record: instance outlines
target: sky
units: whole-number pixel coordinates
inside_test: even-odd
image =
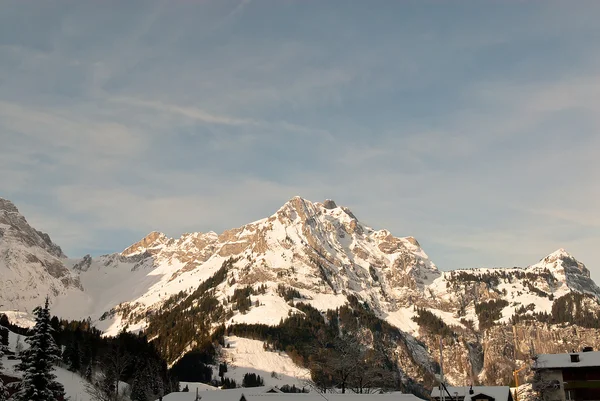
[[[155,229],[175,238],[188,231],[223,231],[270,215],[296,194],[312,201],[331,199],[350,208],[362,222],[376,229],[387,229],[397,236],[414,236],[440,269],[526,266],[563,247],[589,267],[593,278],[600,281],[600,23],[600,2],[505,1],[395,1],[303,0],[40,1],[0,0],[0,196],[12,200],[33,226],[44,231],[71,257],[120,251]]]

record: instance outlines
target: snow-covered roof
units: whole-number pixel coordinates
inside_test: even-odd
[[[565,368],[587,367],[600,366],[600,351],[592,351],[590,352],[567,353],[561,354],[538,354],[536,364],[534,368],[538,369]],[[579,355],[579,362],[571,362],[571,356],[575,354]]]
[[[199,394],[202,401],[239,401],[242,395],[246,397],[263,394],[280,393],[280,390],[271,386],[263,386],[261,387],[241,388],[211,391],[199,389]],[[190,387],[190,392],[175,392],[167,394],[163,397],[163,401],[194,401],[196,397],[196,391]]]
[[[243,395],[247,401],[422,401],[421,399],[411,394],[401,394],[397,393],[389,394],[322,394],[314,392],[308,393],[286,393],[268,392],[277,389],[269,387],[260,387],[256,388],[241,388],[216,391],[198,391],[202,401],[239,401]],[[189,392],[177,392],[168,394],[163,397],[163,401],[194,401],[196,397],[196,393],[191,391]]]
[[[220,390],[220,388],[212,386],[211,385],[199,382],[179,382],[180,386],[182,389],[187,386],[190,392],[194,392],[195,393],[197,388],[200,391],[213,391]]]
[[[323,394],[315,392],[309,393],[293,393],[271,394],[264,394],[246,395],[246,401],[267,401],[271,400],[286,401],[370,401],[421,401],[423,400],[412,394],[389,393],[383,394],[357,394],[353,393],[341,394],[331,394],[329,393]]]
[[[494,398],[497,401],[501,401],[508,400],[510,395],[510,386],[473,386],[473,396],[484,394]],[[464,401],[471,401],[471,395],[469,394],[470,386],[463,386],[461,387],[447,387],[448,391],[454,397],[457,392],[458,397],[464,397]],[[439,387],[433,387],[431,394],[431,398],[440,398],[440,392]],[[444,393],[447,397],[447,393]]]

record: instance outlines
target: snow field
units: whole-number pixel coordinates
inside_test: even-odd
[[[266,351],[263,347],[263,342],[234,336],[225,336],[225,342],[226,346],[222,350],[222,354],[221,363],[226,362],[228,367],[225,377],[234,379],[240,386],[246,373],[254,373],[261,376],[266,386],[276,386],[280,387],[285,384],[294,385],[301,388],[307,385],[305,380],[310,380],[310,370],[297,366],[285,352],[279,351]],[[218,365],[213,374],[214,377],[218,377]],[[276,377],[272,377],[272,372],[276,372]]]

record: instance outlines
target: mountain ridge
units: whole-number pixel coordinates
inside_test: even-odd
[[[164,233],[153,231],[122,251],[93,258],[68,259],[54,248],[21,218],[13,203],[0,203],[0,217],[10,215],[2,229],[10,234],[0,236],[0,249],[10,253],[21,249],[10,266],[0,263],[0,272],[23,269],[43,285],[33,294],[25,281],[13,280],[19,291],[1,295],[0,304],[23,306],[27,309],[47,291],[51,291],[54,312],[66,318],[81,319],[88,318],[108,334],[117,334],[121,329],[140,330],[148,327],[148,317],[162,310],[164,306],[184,302],[197,303],[197,289],[204,288],[211,293],[211,300],[222,313],[208,327],[219,324],[234,325],[239,323],[277,325],[291,314],[304,313],[295,305],[300,302],[323,312],[339,308],[356,300],[378,318],[402,331],[405,345],[397,350],[408,362],[404,368],[408,376],[422,374],[424,369],[433,375],[437,337],[452,334],[449,338],[462,339],[449,348],[450,357],[460,363],[450,368],[447,377],[455,383],[462,383],[475,376],[491,380],[492,372],[506,372],[495,365],[494,358],[506,362],[510,357],[496,352],[495,337],[486,337],[517,319],[521,322],[543,319],[551,326],[557,304],[586,306],[595,319],[600,316],[600,291],[584,265],[562,248],[525,268],[481,268],[440,271],[413,237],[395,237],[389,230],[375,230],[361,223],[350,209],[338,206],[332,199],[316,203],[294,196],[270,216],[220,233],[186,233],[177,238],[169,238]],[[51,262],[61,266],[59,285],[46,266]],[[50,262],[30,265],[28,255],[43,254]],[[172,358],[176,360],[194,346],[191,342]],[[222,280],[210,281],[214,274],[222,274]],[[441,321],[430,326],[435,319]]]
[[[67,257],[59,246],[52,242],[49,235],[31,227],[12,202],[0,197],[0,271],[2,279],[2,287],[0,303],[13,308],[31,311],[47,295],[55,297],[66,292],[67,288],[81,288],[78,278],[63,264]]]

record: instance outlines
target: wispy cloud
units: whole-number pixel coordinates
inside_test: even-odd
[[[114,102],[151,110],[162,113],[183,116],[203,123],[230,126],[242,126],[258,128],[272,128],[281,130],[281,134],[293,133],[319,135],[323,138],[332,139],[331,135],[327,130],[316,128],[312,128],[283,121],[272,121],[249,119],[217,114],[209,112],[200,108],[192,107],[185,107],[177,105],[153,101],[148,101],[132,98],[115,98],[110,100]]]
[[[2,195],[15,200],[34,225],[50,232],[70,255],[123,248],[151,229],[177,235],[184,231],[225,229],[271,214],[287,199],[298,194],[314,200],[332,198],[350,207],[365,223],[403,235],[415,235],[441,268],[530,263],[562,245],[589,264],[594,275],[600,274],[600,256],[593,243],[597,238],[598,161],[600,85],[598,52],[600,40],[595,3],[576,8],[559,4],[499,4],[482,6],[464,3],[409,6],[401,2],[390,2],[376,9],[361,3],[233,1],[121,4],[116,9],[99,2],[42,10],[14,1],[0,15],[0,186]],[[27,15],[31,30],[15,23]]]
[[[123,103],[127,105],[150,109],[158,112],[181,115],[192,119],[211,124],[241,126],[258,126],[262,124],[252,119],[245,119],[222,115],[214,114],[198,108],[185,107],[153,101],[149,101],[131,98],[113,98],[112,101],[119,103]]]

